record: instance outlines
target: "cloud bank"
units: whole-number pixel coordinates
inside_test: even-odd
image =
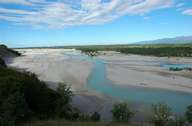
[[[183,14],[188,15],[192,15],[192,7],[191,9],[187,9],[183,11]]]
[[[154,10],[172,7],[175,1],[171,0],[54,0],[0,0],[0,5],[12,4],[16,5],[23,6],[23,9],[8,8],[0,7],[0,20],[5,20],[17,25],[27,25],[35,27],[39,27],[60,28],[81,25],[89,25],[100,24],[112,21],[122,16],[127,15],[142,15],[150,12]],[[184,13],[191,13],[189,9],[189,12]],[[24,9],[27,7],[29,9]]]

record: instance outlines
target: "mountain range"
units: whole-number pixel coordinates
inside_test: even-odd
[[[170,38],[166,38],[154,40],[144,41],[142,41],[134,43],[135,44],[192,44],[192,36],[178,36],[180,37]]]

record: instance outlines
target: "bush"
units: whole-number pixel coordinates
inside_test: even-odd
[[[0,57],[0,67],[6,67],[6,65],[3,59]]]
[[[71,119],[73,116],[73,112],[75,113],[73,108],[67,103],[69,103],[73,100],[72,99],[73,94],[70,87],[63,83],[60,83],[57,89],[57,93],[61,96],[57,99],[56,103],[57,101],[57,106],[56,113],[58,114],[55,114],[59,117],[65,117],[67,119]]]
[[[171,110],[167,105],[163,103],[158,103],[160,104],[156,104],[152,106],[152,113],[153,111],[152,121],[155,126],[166,126],[169,120],[169,118],[171,114]]]
[[[178,116],[173,117],[175,118],[169,119],[168,124],[167,126],[186,126],[186,119],[184,117]]]
[[[1,126],[12,126],[16,124],[22,120],[26,120],[27,119],[29,114],[30,114],[27,105],[26,101],[24,97],[24,92],[22,84],[17,78],[10,76],[6,77],[0,77],[0,112],[1,110],[0,117],[0,122]]]
[[[94,112],[91,116],[90,119],[93,121],[97,121],[95,122],[100,121],[100,114],[98,112]]]
[[[189,123],[192,123],[192,105],[191,105],[189,106],[188,106],[185,114],[186,118]]]
[[[40,118],[40,119],[52,117],[56,117],[58,113],[55,112],[59,110],[63,112],[63,111],[71,109],[71,107],[67,105],[71,100],[72,93],[69,88],[65,87],[61,88],[57,91],[59,92],[49,89],[45,84],[45,83],[40,81],[35,74],[30,73],[26,72],[22,73],[11,69],[5,68],[0,68],[0,112],[1,110],[0,116],[0,120],[1,126],[7,126],[11,125],[12,126],[21,122],[29,119],[33,117]]]
[[[129,122],[130,118],[134,115],[133,114],[130,109],[127,103],[123,102],[122,103],[114,104],[112,110],[111,111],[113,116],[113,120],[120,122]]]

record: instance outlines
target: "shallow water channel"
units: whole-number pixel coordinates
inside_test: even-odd
[[[174,112],[179,113],[183,113],[188,105],[192,105],[192,93],[186,93],[174,91],[155,89],[150,89],[137,87],[129,86],[116,86],[112,81],[108,80],[107,76],[106,65],[104,61],[98,58],[92,58],[84,56],[82,56],[82,59],[91,61],[94,65],[87,81],[87,84],[88,88],[89,88],[105,95],[111,96],[120,99],[125,100],[129,102],[137,102],[147,104],[152,104],[156,103],[163,102],[167,104],[171,107]]]

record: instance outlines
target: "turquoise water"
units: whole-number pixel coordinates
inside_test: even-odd
[[[102,60],[98,58],[91,58],[85,55],[77,55],[74,57],[79,58],[79,57],[83,60],[87,60],[93,63],[95,65],[94,66],[91,73],[88,78],[87,83],[88,88],[89,88],[100,93],[120,99],[125,100],[129,102],[135,102],[147,104],[152,104],[160,102],[164,102],[170,106],[174,112],[179,113],[183,113],[188,105],[192,105],[192,93],[186,93],[173,91],[154,89],[149,89],[136,87],[130,86],[122,87],[124,86],[117,86],[111,81],[107,79],[106,63]]]
[[[166,69],[173,68],[182,68],[180,69],[187,68],[192,68],[192,64],[174,64],[166,63],[168,64],[164,64],[160,66]]]

